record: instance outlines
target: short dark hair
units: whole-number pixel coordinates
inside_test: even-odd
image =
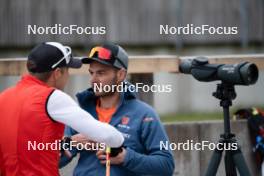
[[[52,73],[52,71],[48,71],[50,72],[36,73],[29,72],[29,73],[38,79],[44,82],[47,82],[50,77]]]
[[[53,71],[48,71],[50,72],[37,73],[29,72],[30,74],[34,76],[38,79],[44,82],[47,82],[51,75]],[[64,70],[68,67],[60,67],[61,72],[64,73]]]

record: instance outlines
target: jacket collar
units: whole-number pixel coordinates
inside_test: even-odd
[[[25,74],[27,75],[23,75],[21,80],[19,81],[22,83],[34,83],[45,86],[46,87],[51,87],[44,82],[29,74]]]
[[[89,88],[85,90],[85,91],[77,93],[76,96],[80,105],[83,107],[83,104],[85,107],[85,103],[87,105],[95,105],[95,103],[91,103],[96,101],[97,97],[96,97],[92,88]],[[125,90],[124,92],[120,92],[120,99],[119,103],[118,108],[122,105],[126,103],[126,101],[133,99],[136,99],[137,97],[136,91],[133,90],[135,89],[128,89],[127,87],[132,87],[132,86],[133,85],[128,82],[127,82],[123,85],[125,86],[127,85],[126,89],[125,87],[124,90]]]

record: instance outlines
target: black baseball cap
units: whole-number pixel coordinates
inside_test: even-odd
[[[89,57],[86,57],[82,58],[82,62],[85,64],[89,64],[94,61],[107,65],[112,66],[119,69],[123,68],[127,70],[128,66],[128,55],[124,49],[120,46],[109,42],[99,46],[93,47],[89,54]]]
[[[81,59],[75,58],[72,57],[72,53],[71,48],[67,46],[63,46],[61,43],[55,42],[46,42],[40,44],[33,48],[28,56],[27,64],[27,68],[29,72],[37,73],[48,72],[53,70],[58,67],[81,68],[82,64]]]

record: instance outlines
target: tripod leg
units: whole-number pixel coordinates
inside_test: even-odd
[[[222,151],[220,150],[215,149],[212,156],[208,167],[206,172],[205,176],[215,176],[217,172],[221,159],[222,155]]]
[[[247,166],[244,158],[242,153],[240,149],[239,148],[235,151],[233,151],[232,157],[237,169],[238,169],[240,176],[249,176],[251,175]]]
[[[226,176],[237,176],[235,164],[234,164],[232,156],[232,151],[226,151],[225,156],[225,166]]]

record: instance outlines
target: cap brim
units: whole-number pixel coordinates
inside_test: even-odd
[[[67,66],[71,68],[81,68],[82,64],[82,60],[80,58],[76,58],[72,57],[68,65]]]
[[[82,58],[82,63],[85,64],[89,64],[93,62],[94,61],[96,61],[102,64],[106,65],[113,66],[111,63],[101,60],[102,59],[92,57],[92,58],[91,58],[86,57]]]

